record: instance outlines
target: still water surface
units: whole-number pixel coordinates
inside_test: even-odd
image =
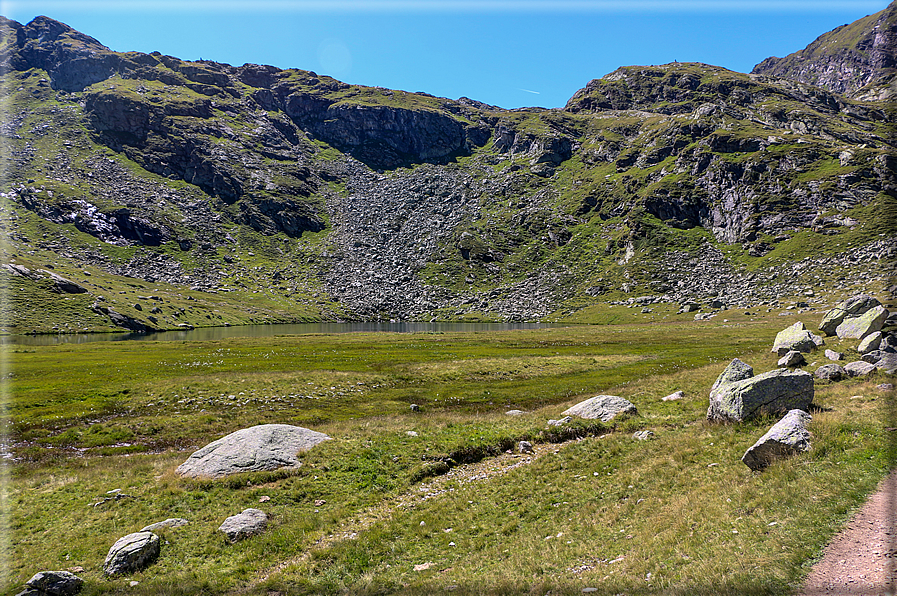
[[[152,333],[105,333],[25,336],[3,336],[0,341],[5,344],[32,345],[50,345],[104,341],[199,341],[218,340],[241,337],[272,337],[278,335],[286,335],[320,333],[383,332],[402,333],[437,332],[479,332],[550,328],[557,325],[541,323],[482,323],[369,322],[365,323],[314,323],[259,325],[202,328]]]

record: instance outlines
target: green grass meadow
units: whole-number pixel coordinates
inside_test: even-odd
[[[705,421],[708,389],[730,358],[741,357],[759,373],[776,367],[770,349],[775,334],[798,317],[725,314],[731,320],[647,322],[481,333],[299,335],[197,342],[101,342],[47,346],[5,345],[5,418],[15,458],[6,466],[5,593],[15,594],[37,570],[74,569],[85,579],[83,594],[279,594],[579,594],[587,587],[609,595],[791,594],[797,588],[824,546],[893,466],[897,452],[895,391],[880,391],[878,376],[815,386],[811,451],[752,473],[739,458],[777,418],[725,426]],[[239,475],[219,480],[181,479],[173,470],[195,449],[241,427],[274,422],[304,425],[334,438],[303,455],[297,470]],[[106,552],[117,538],[172,516],[189,519],[189,525],[159,531],[163,544],[159,561],[139,573],[107,579],[101,571]],[[547,427],[566,407],[600,392],[624,396],[637,406],[639,414],[605,424],[579,420],[564,427]],[[217,529],[223,519],[252,506],[270,517],[266,533],[231,545]],[[536,445],[534,458],[516,453],[514,445],[523,438]],[[851,344],[833,339],[828,345],[854,356]],[[684,390],[684,400],[664,402],[662,396]],[[632,438],[639,429],[655,433],[647,442]],[[807,370],[827,362],[818,352]],[[128,496],[107,500],[114,488]],[[818,315],[801,319],[810,327]]]

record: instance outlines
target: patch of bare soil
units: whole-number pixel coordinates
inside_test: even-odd
[[[800,596],[851,596],[855,595],[872,596],[894,596],[897,592],[897,513],[897,471],[893,471],[883,482],[842,532],[826,547],[822,559],[814,566],[803,587]]]

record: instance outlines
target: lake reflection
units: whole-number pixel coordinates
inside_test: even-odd
[[[463,323],[441,322],[428,323],[424,322],[368,322],[364,323],[313,323],[258,325],[202,328],[151,333],[105,333],[25,336],[19,335],[1,337],[0,342],[6,344],[29,345],[50,345],[104,341],[203,341],[218,340],[241,337],[272,337],[278,335],[287,335],[321,333],[385,332],[400,333],[443,332],[482,332],[548,328],[556,325],[541,323]]]

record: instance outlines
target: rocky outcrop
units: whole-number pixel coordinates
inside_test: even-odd
[[[575,416],[586,419],[598,419],[604,422],[609,422],[621,414],[633,415],[637,414],[637,409],[634,404],[623,398],[618,396],[606,395],[599,395],[579,403],[561,413],[566,416]]]
[[[876,365],[863,361],[854,361],[845,365],[844,369],[849,377],[859,377],[868,375],[872,373],[876,370]]]
[[[743,455],[742,460],[752,471],[759,471],[767,467],[776,460],[791,456],[810,449],[810,434],[807,427],[812,418],[806,411],[795,409],[790,411],[753,445]]]
[[[330,439],[327,435],[301,427],[281,424],[266,424],[240,430],[214,441],[191,455],[176,471],[182,477],[197,477],[219,478],[237,473],[246,472],[269,471],[284,468],[295,468],[301,465],[296,455]]]
[[[792,263],[742,268],[735,253],[759,259],[803,230],[829,235],[884,226],[897,168],[885,131],[892,116],[878,104],[861,104],[808,85],[747,75],[697,63],[622,68],[580,90],[563,110],[528,109],[509,111],[464,98],[457,100],[344,83],[312,72],[248,64],[240,67],[155,54],[113,52],[57,22],[41,18],[27,25],[5,22],[15,41],[0,49],[12,77],[34,72],[13,86],[13,106],[41,106],[45,122],[32,126],[25,107],[5,119],[2,131],[11,141],[9,200],[47,220],[133,251],[91,249],[61,233],[36,240],[36,247],[122,275],[205,290],[263,288],[286,300],[305,302],[311,315],[357,319],[454,319],[470,317],[512,321],[541,319],[572,299],[600,300],[604,294],[638,289],[664,303],[696,301],[748,308],[806,291],[806,275],[842,270],[877,281],[897,254],[897,244],[888,237]],[[713,239],[697,244],[670,230],[701,226],[713,234]],[[55,128],[62,145],[51,150],[40,138]],[[239,260],[250,252],[256,263],[248,273]],[[648,266],[632,278],[636,261]],[[722,251],[718,243],[738,244]]]

